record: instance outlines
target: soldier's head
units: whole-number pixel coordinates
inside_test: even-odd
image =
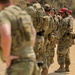
[[[50,5],[49,4],[45,4],[44,7],[45,11],[50,11]]]
[[[49,4],[45,4],[44,7],[45,12],[49,14],[50,10],[50,5]]]
[[[0,0],[0,10],[1,10],[6,7],[10,5],[12,2],[11,0]]]
[[[56,9],[55,8],[51,8],[50,11],[50,15],[53,16],[56,14]]]
[[[69,11],[68,8],[63,8],[59,11],[62,17],[65,17],[69,15]]]

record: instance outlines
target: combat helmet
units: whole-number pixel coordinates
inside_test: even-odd
[[[49,4],[45,4],[44,7],[45,11],[50,11],[50,5]]]

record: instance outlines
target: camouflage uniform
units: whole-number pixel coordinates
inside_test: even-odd
[[[34,40],[32,28],[33,28],[33,25],[30,17],[26,12],[21,10],[19,7],[15,6],[9,6],[7,7],[0,12],[0,21],[1,23],[5,23],[9,24],[10,22],[11,26],[11,34],[12,38],[11,51],[11,55],[15,56],[19,56],[19,58],[17,59],[13,59],[11,62],[11,64],[7,70],[7,74],[10,75],[39,75],[39,68],[37,66],[36,62],[36,58],[32,45],[32,40]],[[17,18],[21,17],[20,18],[20,19]],[[23,28],[24,26],[24,30]]]
[[[52,61],[51,59],[51,55],[49,54],[52,54],[51,51],[53,45],[52,42],[52,35],[51,37],[54,26],[54,23],[53,18],[49,15],[47,15],[49,18],[48,24],[49,23],[48,29],[45,25],[44,29],[47,28],[44,35],[45,39],[45,44],[44,44],[46,48],[46,52],[47,62],[48,67],[49,67]]]
[[[51,59],[50,60],[51,64],[54,62],[53,57],[54,59],[55,50],[54,49],[56,46],[56,40],[55,36],[56,38],[57,27],[59,23],[59,22],[56,16],[54,16],[53,19],[54,20],[53,23],[54,24],[52,30],[53,28],[52,32],[48,35],[49,42],[49,46],[46,48],[49,48],[50,52],[49,51],[50,54],[49,55]]]
[[[49,30],[48,28],[51,27],[49,25],[51,21],[49,23],[50,17],[46,16],[45,13],[44,9],[43,9],[41,6],[40,11],[37,9],[35,9],[39,12],[35,15],[35,13],[34,12],[28,9],[26,9],[30,11],[34,13],[30,13],[29,11],[29,13],[33,18],[33,20],[34,26],[37,32],[36,42],[35,47],[34,47],[37,59],[37,61],[43,61],[44,63],[42,67],[43,70],[44,70],[45,68],[46,72],[48,72],[48,65],[46,52],[46,48],[45,44],[46,42],[45,38]],[[32,7],[33,9],[33,10],[37,7],[33,8],[34,6],[33,7],[31,6],[27,7],[30,8]],[[46,75],[47,73],[46,73],[43,71],[42,70],[42,75],[44,73]],[[37,4],[38,9],[40,7],[38,3]],[[38,16],[38,13],[40,17],[35,17],[37,15]],[[36,3],[32,4],[35,5],[35,4]],[[41,9],[42,9],[42,10],[41,11]],[[40,12],[41,12],[41,13],[40,14]],[[37,18],[37,19],[36,20],[36,18]]]
[[[55,28],[54,23],[53,17],[50,15],[50,6],[47,4],[45,4],[44,7],[46,15],[45,17],[49,19],[48,20],[46,24],[45,23],[45,27],[43,27],[44,29],[42,30],[44,30],[45,44],[44,44],[46,48],[46,50],[47,62],[48,68],[52,62],[51,57],[52,59],[51,54],[52,54],[50,48],[51,50],[53,45],[52,42],[54,39],[52,34]]]
[[[60,15],[56,15],[56,17],[58,18],[59,24],[62,18]]]
[[[60,35],[59,33],[60,37],[59,35],[60,38],[57,51],[58,59],[58,61],[59,65],[64,64],[70,64],[70,59],[69,55],[70,51],[69,50],[69,46],[70,48],[72,44],[73,45],[74,42],[72,38],[69,36],[70,32],[72,32],[73,28],[73,23],[69,16],[64,18],[63,18],[60,23],[61,24],[60,27],[59,31]]]

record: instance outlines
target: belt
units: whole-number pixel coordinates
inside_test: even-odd
[[[19,59],[15,59],[11,61],[11,65],[16,64],[23,62],[37,62],[33,60],[28,58],[17,58]]]

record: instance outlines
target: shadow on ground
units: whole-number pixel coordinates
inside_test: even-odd
[[[47,75],[67,75],[69,73],[64,72],[62,73],[58,73],[52,72],[54,73],[50,73]]]

